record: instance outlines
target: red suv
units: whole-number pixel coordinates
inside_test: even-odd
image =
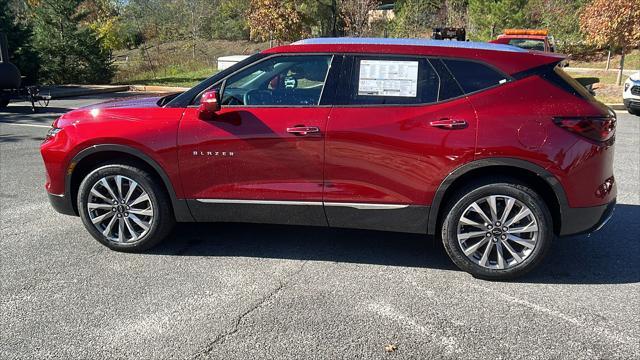
[[[530,270],[541,261],[554,236],[590,232],[603,225],[614,208],[616,192],[613,170],[615,114],[557,66],[564,57],[496,44],[423,40],[330,38],[306,40],[261,52],[215,75],[183,93],[158,98],[134,99],[100,104],[72,111],[57,119],[41,147],[47,174],[46,189],[56,211],[80,216],[88,231],[103,244],[118,251],[141,251],[157,244],[169,234],[175,222],[254,222],[372,229],[433,235],[441,239],[454,264],[478,277],[493,279],[513,278]]]

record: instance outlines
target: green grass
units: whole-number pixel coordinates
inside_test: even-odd
[[[218,58],[222,56],[243,54],[248,55],[253,54],[267,48],[269,43],[264,42],[212,40],[198,42],[195,57],[193,56],[191,43],[183,41],[178,41],[159,44],[151,43],[142,45],[138,48],[129,50],[123,50],[115,52],[117,71],[112,83],[119,84],[150,85],[189,87],[194,85],[217,72],[216,66]]]
[[[161,86],[184,87],[191,87],[216,73],[217,69],[213,67],[208,68],[206,67],[194,70],[183,69],[173,67],[158,70],[154,72],[150,71],[145,71],[126,74],[122,75],[116,80],[116,84],[139,85],[154,85]]]
[[[596,94],[596,98],[603,103],[610,104],[622,103],[622,86],[618,86],[616,83],[617,76],[617,72],[613,71],[598,70],[594,69],[593,71],[585,72],[576,72],[566,69],[565,70],[567,73],[576,79],[585,78],[598,78],[599,82],[593,86]],[[623,74],[623,83],[627,76]]]
[[[593,59],[577,60],[570,60],[570,67],[584,68],[606,69],[607,52],[600,52],[591,57]],[[625,56],[625,69],[632,70],[636,70],[640,69],[640,50],[633,50]],[[617,69],[620,61],[620,55],[612,56],[610,65],[610,69]]]

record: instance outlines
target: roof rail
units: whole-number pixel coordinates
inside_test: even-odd
[[[290,45],[342,45],[346,44],[361,45],[394,45],[417,46],[456,48],[486,50],[509,52],[527,52],[527,50],[509,45],[479,42],[457,41],[431,40],[427,39],[395,38],[356,38],[344,37],[342,38],[311,38],[295,42]]]

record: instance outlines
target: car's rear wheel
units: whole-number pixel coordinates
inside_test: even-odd
[[[78,196],[78,211],[85,226],[94,238],[111,249],[119,251],[133,252],[146,250],[156,245],[166,238],[171,231],[175,222],[171,209],[171,204],[168,196],[160,184],[147,172],[134,166],[122,164],[107,164],[96,169],[89,173],[80,184]]]
[[[488,181],[474,183],[457,192],[448,206],[446,215],[443,221],[441,234],[445,249],[452,260],[459,268],[479,278],[498,280],[510,279],[523,275],[533,269],[543,258],[553,238],[552,221],[549,209],[543,199],[532,188],[516,182]]]

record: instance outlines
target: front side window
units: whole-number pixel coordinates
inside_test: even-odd
[[[332,59],[332,55],[305,55],[303,56],[279,56],[262,61],[231,76],[225,82],[221,98],[222,105],[251,106],[313,106],[319,104],[328,70]]]
[[[509,80],[507,76],[496,70],[484,64],[474,61],[445,59],[443,61],[452,74],[464,91],[467,94],[496,86],[505,83]]]

